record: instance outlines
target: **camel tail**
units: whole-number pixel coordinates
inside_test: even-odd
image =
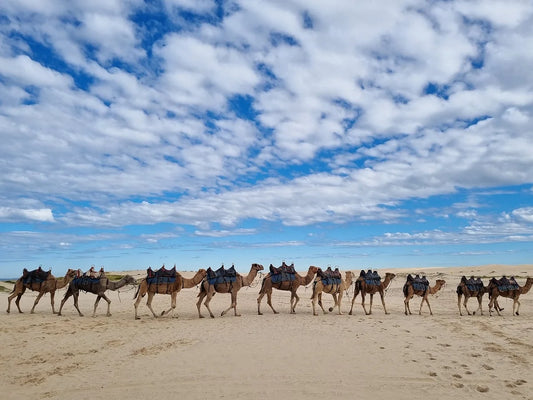
[[[200,285],[200,290],[197,296],[197,297],[201,297],[199,296],[204,292],[206,292],[206,290],[203,284],[203,282],[201,282]]]
[[[137,296],[140,290],[140,286],[142,285],[138,285],[137,288],[137,289],[133,298],[133,299],[137,298]]]
[[[313,284],[312,296],[309,298],[312,299],[314,298],[314,296],[316,289],[315,290],[317,282],[315,281]]]
[[[462,295],[463,294],[462,291],[462,287],[460,286],[458,286],[456,292],[458,295]]]
[[[406,298],[408,294],[408,285],[406,284],[404,284],[403,289],[403,293]]]

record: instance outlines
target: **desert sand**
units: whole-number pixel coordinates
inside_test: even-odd
[[[433,399],[481,398],[533,399],[533,290],[521,297],[520,317],[511,315],[512,301],[500,297],[502,316],[488,316],[488,295],[483,298],[484,315],[459,316],[456,288],[462,275],[482,276],[486,285],[490,276],[514,275],[521,286],[528,276],[533,276],[533,265],[505,266],[489,266],[412,269],[406,270],[380,269],[381,277],[388,271],[397,274],[386,293],[385,300],[389,315],[384,314],[379,296],[374,298],[373,315],[365,315],[357,297],[353,315],[348,315],[354,286],[344,295],[341,316],[334,312],[313,317],[311,305],[312,284],[297,290],[301,299],[294,315],[289,314],[290,292],[273,290],[273,303],[280,314],[274,315],[263,298],[261,309],[264,315],[257,315],[257,298],[260,286],[260,276],[250,288],[242,288],[238,297],[238,309],[242,316],[236,318],[231,311],[222,318],[219,313],[230,305],[229,294],[216,294],[210,305],[217,318],[211,319],[203,305],[202,312],[207,318],[199,319],[196,308],[197,288],[185,289],[178,294],[177,308],[172,316],[154,319],[143,300],[139,308],[140,320],[135,320],[133,304],[134,288],[126,287],[117,292],[106,292],[111,300],[111,317],[105,317],[106,303],[101,301],[95,318],[91,317],[95,295],[87,293],[80,294],[80,308],[87,316],[79,317],[70,298],[63,308],[63,316],[52,315],[49,294],[43,296],[33,315],[29,312],[38,293],[26,291],[20,304],[25,313],[19,314],[13,301],[10,315],[6,313],[8,292],[0,293],[0,300],[5,307],[0,314],[0,386],[2,399],[244,399],[328,399],[335,398],[384,399]],[[406,274],[424,272],[433,286],[436,279],[446,279],[447,285],[429,299],[434,315],[430,316],[426,306],[418,313],[421,297],[415,297],[410,305],[414,315],[405,316],[402,290]],[[169,308],[170,295],[156,295],[153,304],[156,313]],[[56,310],[65,292],[63,288],[56,295]],[[145,271],[128,271],[137,278],[144,278]],[[324,295],[325,307],[332,306],[332,296]],[[469,299],[469,310],[476,310],[477,299]],[[300,266],[298,270],[304,275],[308,266]],[[11,291],[12,284],[0,283]],[[194,272],[183,272],[191,278]]]

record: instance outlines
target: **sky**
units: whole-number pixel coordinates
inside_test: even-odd
[[[280,265],[284,260],[305,271],[309,265],[347,269],[373,269],[533,263],[533,4],[529,1],[468,1],[234,0],[119,0],[2,0],[0,12],[0,277],[17,277],[24,268],[50,268],[58,276],[69,268],[89,269],[91,265],[115,271],[175,265],[180,271],[234,264],[238,271],[248,271],[252,263]]]

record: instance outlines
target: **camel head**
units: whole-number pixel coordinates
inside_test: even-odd
[[[314,266],[310,266],[309,269],[313,274],[316,274],[318,270],[318,267]]]
[[[77,270],[71,269],[69,268],[67,271],[66,276],[72,279],[74,279],[77,275]]]
[[[260,264],[255,263],[253,264],[252,265],[252,269],[255,269],[256,271],[260,271],[264,270],[264,267]]]
[[[127,285],[137,285],[137,283],[136,279],[129,275],[126,275],[124,278],[126,282]]]
[[[442,279],[437,279],[436,282],[438,285],[442,287],[443,286],[446,284],[446,281]]]
[[[207,270],[202,268],[198,270],[197,273],[201,275],[199,276],[205,277],[207,274]]]
[[[385,275],[386,279],[388,277],[390,277],[390,280],[394,279],[396,275],[393,273],[386,273]]]

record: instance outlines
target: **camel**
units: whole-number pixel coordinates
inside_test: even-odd
[[[242,287],[251,285],[255,278],[258,272],[264,269],[262,265],[253,263],[247,276],[244,277],[238,273],[236,275],[236,280],[233,282],[222,283],[213,285],[209,284],[208,280],[204,278],[200,287],[200,292],[198,295],[199,299],[196,304],[197,306],[199,318],[204,318],[200,310],[201,304],[203,299],[206,298],[204,305],[208,310],[211,318],[215,318],[209,306],[211,300],[215,293],[231,293],[231,306],[222,312],[220,316],[224,316],[233,307],[235,316],[240,316],[237,311],[237,296],[238,292]]]
[[[521,294],[525,294],[529,292],[533,284],[533,278],[527,277],[525,285],[516,289],[512,290],[500,291],[498,288],[498,281],[494,278],[491,279],[488,286],[488,290],[490,301],[488,305],[489,309],[489,315],[492,315],[492,307],[495,308],[498,315],[501,315],[500,312],[502,310],[499,306],[497,300],[498,296],[510,298],[513,300],[513,315],[519,316],[520,301],[518,300]]]
[[[257,299],[258,310],[258,314],[262,315],[260,309],[261,301],[265,294],[267,295],[267,303],[275,314],[279,314],[274,308],[271,301],[272,293],[273,288],[280,290],[291,291],[290,310],[291,315],[295,313],[295,308],[299,300],[299,296],[297,294],[297,289],[301,286],[307,286],[313,279],[318,269],[316,266],[310,266],[306,275],[302,276],[297,273],[296,272],[294,281],[283,281],[276,283],[272,283],[270,272],[263,280],[262,286]]]
[[[324,285],[321,278],[317,276],[314,281],[312,298],[313,315],[318,315],[315,308],[317,301],[322,310],[325,315],[326,312],[322,304],[322,293],[326,293],[331,294],[334,300],[334,306],[329,308],[330,313],[337,305],[338,309],[338,315],[343,315],[341,308],[341,304],[344,290],[347,290],[351,286],[353,278],[353,274],[350,270],[345,273],[345,279],[341,280],[341,284],[334,284]]]
[[[147,303],[146,304],[156,319],[158,317],[153,310],[151,305],[153,298],[157,293],[162,294],[171,294],[171,308],[161,312],[161,316],[167,315],[175,310],[176,306],[176,298],[178,293],[184,288],[191,288],[201,283],[207,272],[205,269],[199,269],[192,279],[184,278],[181,274],[177,273],[175,282],[170,283],[148,284],[146,278],[142,280],[134,297],[136,300],[134,304],[135,310],[135,319],[140,319],[137,312],[138,310],[138,306],[142,298],[148,293]]]
[[[26,289],[39,292],[30,313],[33,314],[36,306],[43,295],[49,292],[50,293],[51,305],[53,314],[56,314],[54,300],[56,290],[60,289],[69,284],[76,275],[76,271],[72,269],[68,269],[64,277],[59,279],[54,277],[51,273],[49,273],[47,279],[41,283],[36,283],[24,284],[24,276],[17,280],[13,289],[8,298],[8,304],[7,313],[10,313],[10,308],[11,300],[16,297],[15,303],[18,309],[19,313],[23,313],[19,304],[20,300]]]
[[[405,315],[411,315],[411,311],[409,305],[410,300],[415,294],[422,297],[419,311],[419,315],[421,315],[422,306],[425,300],[427,304],[431,315],[433,315],[428,299],[429,294],[434,294],[438,292],[445,284],[445,280],[437,279],[435,286],[431,287],[428,286],[428,289],[424,290],[415,290],[412,282],[408,279],[403,288],[403,292],[405,297],[404,301],[405,311]]]
[[[354,302],[358,293],[361,293],[362,301],[362,306],[366,315],[371,315],[372,312],[373,296],[375,293],[379,293],[380,295],[385,314],[389,314],[386,309],[384,298],[384,292],[391,282],[396,275],[392,273],[386,273],[384,281],[379,283],[379,285],[368,285],[365,280],[364,276],[360,276],[355,282],[354,295],[352,299],[352,304],[348,315],[352,315],[352,313]],[[365,295],[370,293],[370,307],[368,313],[365,306]]]
[[[62,309],[65,303],[70,296],[73,296],[74,300],[74,305],[81,318],[83,315],[79,309],[78,304],[79,291],[81,290],[93,293],[97,295],[92,316],[95,317],[98,304],[101,298],[107,301],[108,304],[106,316],[111,316],[110,307],[111,300],[105,295],[105,290],[112,290],[114,291],[126,285],[135,285],[136,281],[132,276],[126,275],[118,281],[110,281],[105,275],[97,279],[84,278],[84,277],[71,281],[61,303],[58,315],[61,316]]]
[[[480,314],[483,315],[482,306],[482,299],[484,294],[488,292],[488,287],[484,286],[482,282],[478,290],[470,290],[467,284],[466,277],[463,276],[458,286],[456,291],[458,296],[458,305],[460,316],[462,316],[461,303],[461,299],[464,295],[464,301],[463,305],[468,315],[475,315],[478,309],[480,310]],[[467,307],[467,300],[472,297],[476,297],[478,301],[478,308],[471,314]]]

